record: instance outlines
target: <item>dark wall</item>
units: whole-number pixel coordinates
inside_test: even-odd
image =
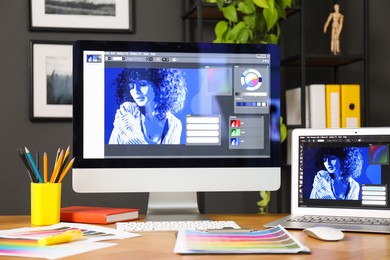
[[[134,12],[135,18],[135,34],[113,34],[70,32],[35,32],[29,31],[29,1],[13,0],[2,0],[0,4],[0,31],[1,35],[0,50],[0,87],[1,91],[0,100],[0,116],[2,120],[0,127],[0,161],[1,165],[0,198],[0,214],[28,214],[30,209],[29,198],[30,187],[28,178],[24,168],[17,155],[16,148],[26,146],[33,150],[38,149],[53,154],[59,146],[64,148],[72,142],[72,122],[34,122],[29,119],[29,109],[30,101],[29,94],[30,74],[29,61],[29,41],[34,40],[40,40],[73,41],[79,39],[155,41],[181,41],[181,0],[137,0]],[[390,93],[389,89],[390,75],[387,63],[390,56],[390,36],[387,32],[387,26],[390,22],[390,17],[387,13],[390,8],[390,1],[386,0],[369,1],[370,23],[369,29],[370,53],[369,67],[370,71],[370,76],[368,117],[370,126],[386,126],[390,124],[390,116],[387,112],[389,104]],[[147,201],[147,194],[76,194],[71,188],[71,180],[70,175],[63,181],[63,205],[97,205],[138,207],[145,209]],[[255,203],[258,199],[258,193],[231,193],[207,194],[205,205],[207,212],[256,212],[257,208]],[[354,50],[359,48],[361,32],[354,31],[349,40],[347,34],[343,35],[343,50]],[[342,7],[341,11],[349,13],[348,9],[361,8],[355,5],[356,0],[346,0],[341,3]],[[312,14],[314,20],[327,15],[327,10],[313,5]],[[323,41],[327,42],[329,38],[317,37],[313,34],[314,46],[326,46]],[[317,21],[312,24],[314,30],[322,30],[323,21]],[[285,32],[291,42],[296,42],[296,35]],[[282,202],[286,197],[274,197]],[[350,73],[360,74],[359,67],[355,73],[353,69]],[[349,27],[354,27],[356,23],[348,23]],[[317,23],[321,28],[314,28]],[[318,3],[320,1],[306,1]],[[358,21],[363,18],[357,17]]]
[[[2,177],[0,184],[0,214],[28,214],[30,210],[29,180],[26,171],[17,154],[16,148],[26,146],[32,150],[46,151],[53,156],[59,147],[65,148],[72,143],[72,122],[36,122],[29,119],[30,100],[29,95],[30,74],[29,61],[29,41],[34,40],[70,41],[87,39],[94,40],[123,40],[146,41],[182,41],[181,0],[135,0],[135,33],[127,34],[72,32],[45,32],[29,31],[29,1],[2,0],[0,4],[0,31],[1,35],[0,50],[0,87],[2,91],[0,98],[0,116],[3,120],[0,127],[0,160],[2,167],[0,173]],[[72,189],[70,173],[63,182],[62,205],[94,205],[128,207],[137,207],[145,210],[147,203],[148,195],[141,193],[113,194],[77,194]],[[205,206],[209,212],[218,211],[238,212],[245,211],[257,211],[255,203],[258,199],[257,193],[222,193],[208,196]]]
[[[80,39],[107,40],[167,41],[181,41],[181,0],[148,0],[136,1],[134,13],[135,17],[135,33],[127,34],[72,32],[36,32],[29,31],[29,0],[24,1],[6,0],[0,2],[0,31],[1,35],[0,50],[0,86],[2,94],[0,96],[0,117],[3,121],[0,125],[0,161],[2,166],[0,188],[0,214],[29,214],[29,195],[30,189],[27,174],[16,152],[16,148],[26,146],[33,150],[47,151],[52,157],[59,146],[65,148],[72,143],[72,122],[34,122],[29,119],[29,107],[30,101],[29,94],[30,74],[29,61],[29,41],[36,40],[73,41]],[[147,198],[146,194],[76,194],[71,188],[71,175],[69,174],[63,182],[63,196],[62,201],[63,205],[80,205],[84,204],[99,205],[126,206],[145,208]]]
[[[387,25],[390,23],[390,17],[388,14],[388,10],[390,10],[390,1],[383,0],[369,1],[370,15],[370,27],[369,40],[370,52],[369,69],[370,81],[368,89],[369,89],[369,126],[390,126],[390,113],[388,112],[390,109],[390,75],[389,70],[390,48],[390,36]]]

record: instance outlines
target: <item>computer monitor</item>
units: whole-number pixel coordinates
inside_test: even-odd
[[[73,148],[76,159],[73,166],[73,187],[76,192],[93,193],[150,192],[147,214],[149,220],[154,215],[163,220],[162,215],[178,214],[183,217],[194,216],[199,217],[196,192],[277,190],[280,186],[280,84],[279,49],[277,45],[139,42],[89,41],[76,41],[73,46],[73,82],[74,86],[73,107]]]

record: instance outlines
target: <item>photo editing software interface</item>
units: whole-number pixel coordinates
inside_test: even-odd
[[[279,140],[278,129],[279,113],[271,113],[279,109],[278,99],[273,109],[270,62],[271,58],[270,53],[247,54],[243,53],[211,53],[111,51],[84,51],[84,135],[83,156],[88,159],[111,158],[256,158],[271,158],[271,141]]]
[[[365,208],[375,210],[389,209],[389,191],[390,177],[389,154],[390,136],[373,135],[333,136],[299,136],[298,172],[298,182],[299,188],[298,197],[298,203],[300,207],[327,207],[359,209]]]

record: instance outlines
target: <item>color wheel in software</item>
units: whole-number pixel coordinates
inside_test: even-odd
[[[260,88],[260,87],[262,83],[262,77],[259,71],[258,71],[254,69],[248,69],[243,72],[241,76],[241,83],[244,88],[249,91],[254,91]]]

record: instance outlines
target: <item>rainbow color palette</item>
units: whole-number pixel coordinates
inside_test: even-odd
[[[280,226],[276,226],[267,230],[242,232],[243,231],[233,231],[215,232],[187,230],[180,230],[178,236],[175,251],[176,253],[191,254],[242,254],[265,253],[309,253],[310,250],[297,241],[287,230]]]
[[[69,256],[83,253],[91,251],[98,249],[109,247],[115,245],[111,243],[70,243],[51,246],[38,246],[37,240],[10,238],[0,238],[0,256],[10,256],[29,257],[38,258],[53,259],[57,259]]]
[[[69,256],[83,253],[116,245],[112,243],[104,243],[99,241],[114,239],[121,239],[135,237],[140,235],[117,230],[110,228],[92,225],[76,223],[59,223],[51,226],[33,227],[28,227],[5,230],[0,230],[0,256],[13,256],[30,257],[52,259],[57,259]],[[40,246],[37,241],[40,238],[56,235],[64,232],[68,230],[82,230],[85,238],[69,243],[59,244],[47,246]]]

